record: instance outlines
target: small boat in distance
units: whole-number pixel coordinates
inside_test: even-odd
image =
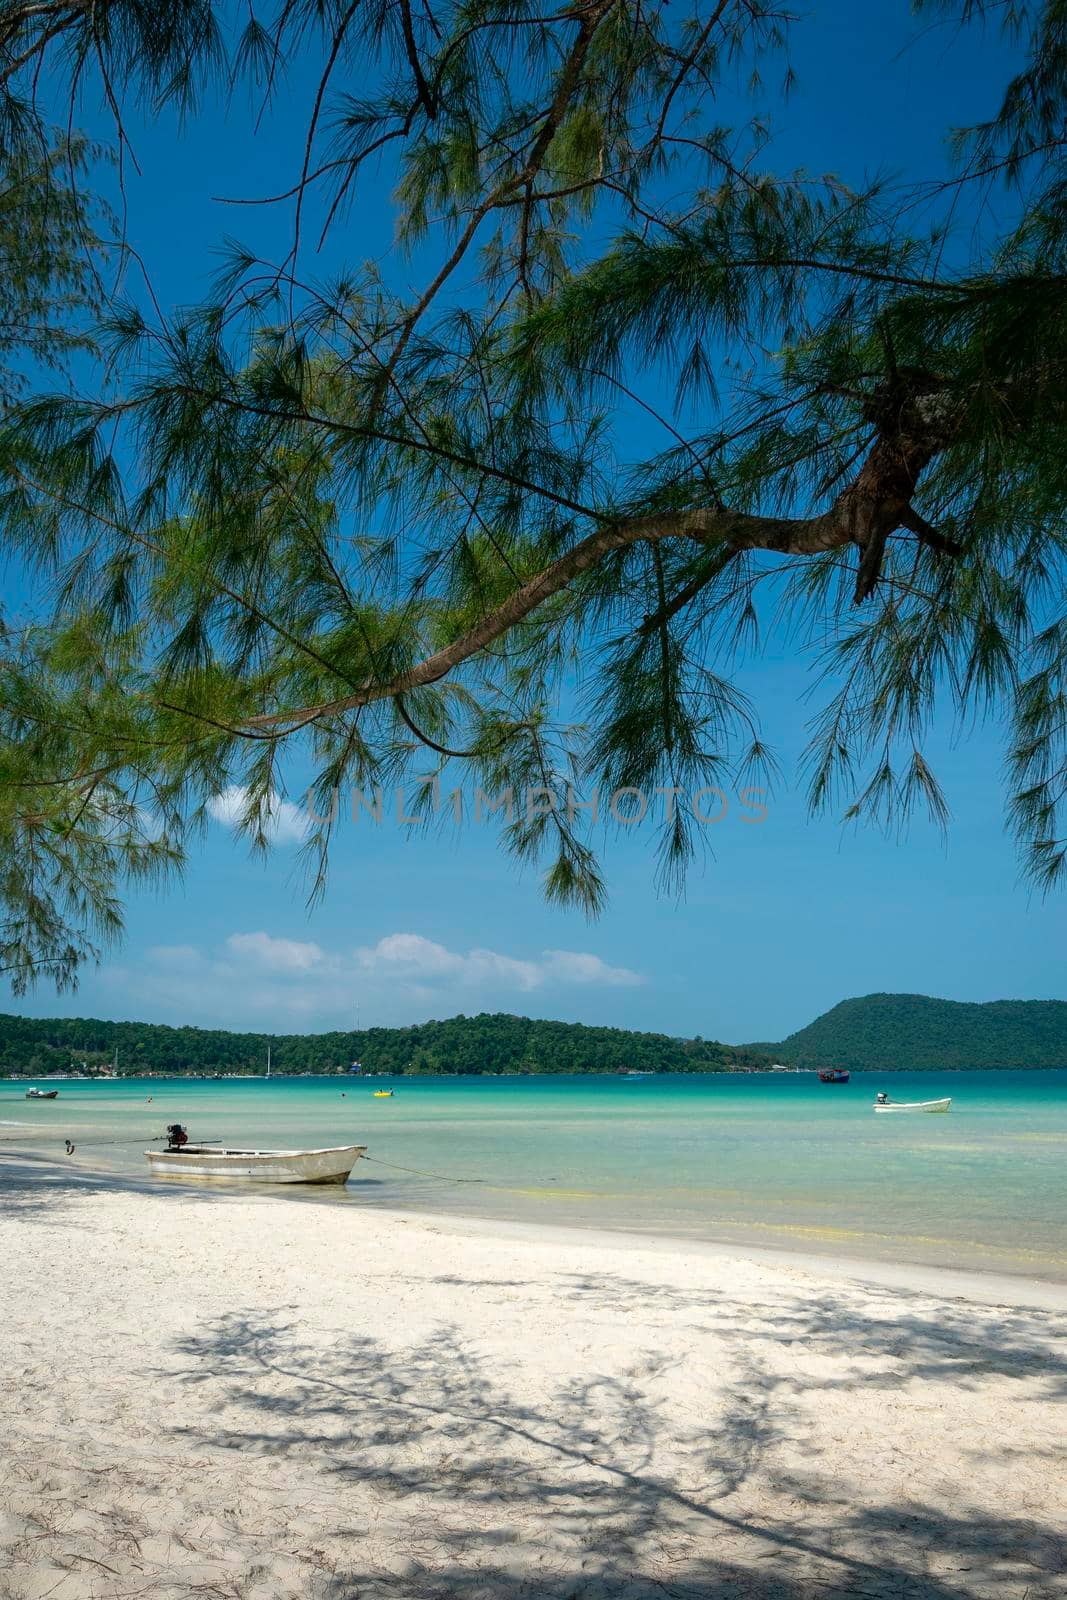
[[[366,1151],[366,1146],[350,1146],[308,1150],[260,1150],[232,1148],[218,1145],[190,1143],[184,1128],[176,1124],[167,1128],[168,1145],[164,1150],[149,1150],[145,1152],[153,1176],[279,1184],[345,1184],[356,1162]]]
[[[382,1090],[376,1090],[372,1092],[374,1098],[384,1098],[391,1097],[395,1094],[393,1089],[386,1089]]]
[[[819,1081],[823,1083],[840,1084],[850,1082],[850,1074],[848,1070],[837,1068],[819,1069],[818,1074]]]
[[[31,1100],[54,1100],[58,1098],[59,1092],[57,1089],[43,1091],[36,1087],[32,1087],[26,1091],[25,1098]]]
[[[941,1113],[948,1112],[951,1105],[951,1097],[924,1102],[894,1102],[886,1096],[876,1100],[873,1107],[876,1112],[926,1112]]]

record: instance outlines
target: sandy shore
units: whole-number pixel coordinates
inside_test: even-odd
[[[992,1596],[1034,1600],[1066,1594],[1067,1483],[1062,1454],[1067,1361],[1062,1288],[960,1280],[672,1245],[421,1218],[290,1199],[107,1183],[41,1163],[0,1160],[0,1252],[4,1278],[0,1598],[231,1597],[325,1600],[690,1600]]]

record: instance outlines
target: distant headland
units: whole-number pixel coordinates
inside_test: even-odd
[[[959,1002],[915,994],[878,993],[843,1001],[777,1045],[754,1043],[745,1048],[758,1054],[771,1053],[776,1060],[801,1067],[837,1066],[855,1070],[936,1070],[1054,1068],[1067,1066],[1067,1000],[999,1000],[981,1003]]]

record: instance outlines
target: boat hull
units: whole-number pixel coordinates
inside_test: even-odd
[[[905,1103],[880,1105],[876,1104],[873,1109],[878,1113],[903,1112],[914,1112],[941,1113],[948,1112],[952,1101],[949,1097],[941,1100],[918,1103]]]
[[[352,1146],[306,1151],[259,1151],[186,1145],[177,1150],[145,1151],[150,1170],[154,1176],[205,1181],[281,1184],[344,1184],[366,1146]]]

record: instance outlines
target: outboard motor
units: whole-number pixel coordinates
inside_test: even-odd
[[[167,1125],[166,1132],[168,1150],[175,1150],[179,1149],[188,1143],[188,1134],[186,1128],[179,1123]]]

